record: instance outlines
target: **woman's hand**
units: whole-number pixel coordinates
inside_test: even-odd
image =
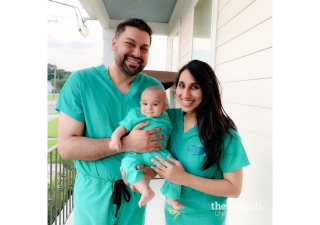
[[[240,195],[242,186],[243,172],[243,168],[227,173],[223,173],[223,179],[211,179],[193,175],[185,171],[185,170],[180,162],[172,158],[168,158],[173,164],[170,163],[158,156],[154,159],[150,160],[159,168],[150,167],[161,176],[169,182],[190,187],[201,192],[211,195],[236,198]]]
[[[157,168],[153,166],[151,168],[161,177],[167,180],[172,183],[183,185],[189,174],[185,170],[181,163],[177,160],[173,158],[168,158],[169,162],[159,156],[156,156],[156,159],[152,159],[151,161],[157,166]]]

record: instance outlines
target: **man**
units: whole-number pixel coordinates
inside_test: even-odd
[[[147,131],[141,130],[147,123],[139,124],[126,136],[122,140],[122,148],[119,152],[109,149],[109,144],[112,133],[131,108],[138,107],[141,93],[149,86],[163,86],[159,81],[140,72],[144,69],[148,61],[152,30],[142,19],[125,19],[117,27],[115,36],[112,40],[111,48],[114,52],[114,59],[111,65],[102,65],[77,71],[69,77],[62,90],[56,107],[59,112],[58,141],[58,149],[63,159],[73,159],[77,170],[74,194],[74,225],[81,225],[110,225],[114,224],[123,225],[144,225],[145,212],[146,206],[138,208],[138,202],[140,198],[140,193],[134,192],[123,183],[119,167],[125,151],[143,152],[160,150],[162,144],[156,141],[164,137],[155,133],[161,130],[160,128],[151,129]],[[145,174],[145,179],[149,179],[156,174]]]

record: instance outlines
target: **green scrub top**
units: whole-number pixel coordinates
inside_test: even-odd
[[[67,80],[62,89],[56,106],[56,110],[64,113],[74,119],[85,124],[84,132],[84,136],[92,138],[109,138],[120,122],[132,108],[139,107],[141,94],[148,86],[163,86],[159,81],[141,72],[135,76],[130,86],[130,91],[123,95],[117,88],[111,79],[104,65],[99,66],[84,69],[74,72]],[[133,225],[142,225],[144,220],[145,207],[139,208],[137,205],[141,196],[127,188],[131,195],[131,201],[127,203],[123,199],[117,218],[115,216],[116,207],[112,200],[112,195],[115,181],[122,178],[119,168],[121,161],[124,156],[124,152],[98,160],[90,161],[74,160],[74,164],[77,170],[74,192],[74,222],[78,225],[87,225],[92,224],[103,225],[109,225],[113,224],[124,225],[131,223]]]
[[[158,117],[147,117],[142,114],[141,111],[140,107],[132,109],[131,109],[128,114],[119,124],[124,127],[128,130],[130,131],[138,124],[144,122],[149,122],[149,124],[145,127],[141,129],[144,130],[149,130],[149,129],[161,127],[162,131],[156,133],[164,135],[164,139],[158,141],[163,143],[163,147],[159,150],[166,149],[167,143],[167,141],[172,130],[172,125],[169,117],[166,111],[165,111]]]
[[[163,87],[159,81],[142,73],[136,75],[130,86],[130,91],[123,95],[117,88],[111,79],[104,65],[99,66],[90,68],[74,72],[67,80],[60,94],[56,107],[57,111],[61,111],[76,120],[85,124],[84,136],[94,138],[106,138],[111,137],[113,131],[117,128],[120,121],[128,114],[129,110],[139,106],[141,94],[148,86],[158,86]],[[78,171],[91,176],[111,180],[116,180],[121,179],[121,174],[119,170],[121,160],[123,157],[123,153],[108,157],[94,161],[89,161],[73,160]]]
[[[200,170],[205,161],[206,155],[204,148],[200,140],[198,132],[198,126],[196,125],[192,128],[184,133],[183,130],[183,113],[182,109],[169,109],[168,112],[173,125],[173,130],[171,133],[169,140],[168,149],[174,157],[181,162],[187,172],[201,177],[215,179],[223,179],[223,174],[237,170],[250,164],[243,146],[240,137],[236,131],[232,129],[230,131],[233,137],[227,134],[224,139],[221,159],[218,165],[215,165],[205,170]],[[208,218],[208,214],[212,216],[210,224],[223,224],[226,213],[215,213],[211,206],[222,206],[227,203],[227,197],[212,196],[193,189],[186,186],[181,186],[181,195],[179,199],[184,208],[178,211],[183,215],[186,214],[192,215],[192,217],[202,214]],[[169,204],[165,203],[166,217],[168,214],[168,208],[171,208]],[[177,221],[180,216],[174,220]],[[198,222],[202,222],[200,219]]]

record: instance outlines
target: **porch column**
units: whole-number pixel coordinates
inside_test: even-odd
[[[102,32],[103,40],[103,60],[102,60],[104,65],[111,65],[113,61],[114,55],[113,51],[111,49],[111,44],[112,38],[113,38],[115,33],[115,29],[103,29],[103,34]]]

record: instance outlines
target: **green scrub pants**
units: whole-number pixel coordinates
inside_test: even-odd
[[[188,225],[192,224],[211,225],[225,225],[226,215],[227,212],[222,210],[223,211],[213,211],[197,213],[180,213],[172,209],[170,210],[167,208],[165,208],[165,225]]]
[[[99,178],[97,178],[77,172],[77,176],[75,184],[76,190],[74,194],[74,205],[76,206],[74,210],[74,224],[77,225],[143,225],[145,220],[145,214],[146,206],[139,208],[138,205],[138,201],[140,200],[141,194],[137,192],[132,192],[128,186],[127,189],[130,192],[131,198],[130,202],[126,202],[123,195],[121,197],[121,206],[117,214],[117,218],[115,217],[116,209],[116,204],[113,204],[113,193],[115,181],[106,180]],[[80,199],[79,196],[83,196]]]

